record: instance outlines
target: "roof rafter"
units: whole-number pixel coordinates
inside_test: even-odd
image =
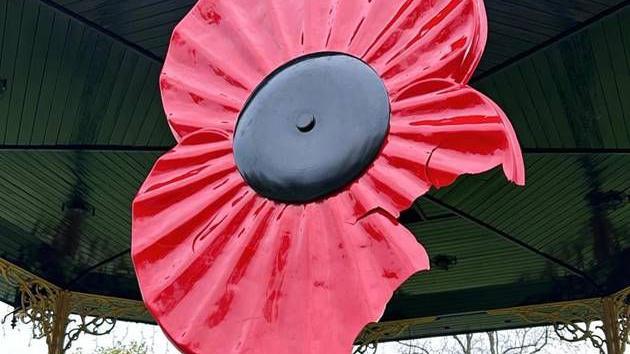
[[[601,286],[585,272],[570,264],[552,255],[548,254],[493,226],[439,199],[427,194],[422,198],[480,227],[534,254],[541,257],[554,264],[583,279],[601,294],[603,294],[603,290]]]
[[[603,18],[613,14],[627,6],[630,5],[630,0],[626,0],[601,12],[585,21],[581,22],[565,31],[521,53],[481,74],[476,76],[471,80],[471,84],[473,84],[523,60],[546,48],[550,47],[577,32],[578,32]]]
[[[81,23],[87,27],[105,35],[115,41],[145,57],[150,60],[161,64],[165,60],[143,47],[90,20],[72,11],[52,0],[38,0],[43,4],[54,10],[75,20],[76,21]]]

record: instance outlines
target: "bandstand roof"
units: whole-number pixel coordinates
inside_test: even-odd
[[[387,307],[383,321],[432,318],[429,322],[412,326],[396,339],[520,326],[522,320],[509,314],[491,315],[490,310],[598,297],[627,287],[630,276],[630,29],[630,0],[485,0],[490,28],[488,47],[471,84],[495,100],[509,115],[524,150],[528,185],[523,189],[507,183],[499,170],[460,179],[456,184],[423,197],[400,218],[429,251],[434,269],[413,277],[399,289]],[[190,0],[0,0],[0,257],[68,290],[132,299],[141,299],[129,257],[131,200],[155,160],[174,144],[162,110],[157,81],[171,30],[194,3]],[[16,290],[0,282],[0,300],[15,303]]]

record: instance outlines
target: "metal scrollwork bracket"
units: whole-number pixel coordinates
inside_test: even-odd
[[[591,299],[544,305],[528,306],[506,309],[488,311],[489,314],[498,315],[511,315],[519,317],[526,323],[539,324],[551,324],[559,338],[569,342],[587,341],[602,354],[622,354],[629,343],[628,329],[630,306],[630,287],[610,296],[599,299]]]
[[[432,323],[438,319],[435,317],[425,317],[414,319],[376,323],[372,323],[366,326],[356,340],[357,345],[353,353],[354,354],[359,354],[376,353],[380,341],[399,337],[412,326]]]
[[[603,329],[606,334],[608,353],[624,353],[627,347],[630,346],[629,328],[630,316],[630,288],[627,288],[610,296],[602,299],[602,315]]]
[[[50,354],[61,354],[68,350],[81,334],[102,335],[110,333],[114,328],[117,318],[123,317],[134,318],[148,318],[148,313],[142,302],[67,291],[14,265],[6,260],[0,258],[0,281],[5,281],[11,286],[16,288],[18,296],[17,306],[15,310],[1,318],[3,324],[10,318],[14,327],[18,322],[32,326],[32,336],[36,339],[46,339]]]

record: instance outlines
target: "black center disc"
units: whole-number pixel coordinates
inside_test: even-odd
[[[237,167],[248,184],[261,195],[274,200],[293,203],[307,202],[327,195],[345,186],[359,176],[377,156],[388,130],[390,110],[388,94],[380,78],[369,66],[359,59],[348,55],[336,53],[319,53],[302,57],[286,64],[269,75],[253,93],[239,117],[234,139],[234,151]]]

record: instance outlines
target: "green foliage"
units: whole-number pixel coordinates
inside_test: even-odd
[[[133,341],[129,344],[123,345],[120,341],[114,347],[106,348],[99,348],[96,350],[96,354],[148,354],[148,349],[145,343],[140,343]]]
[[[119,341],[114,346],[110,347],[101,347],[97,348],[94,354],[148,354],[148,349],[145,343],[140,343],[133,341],[128,344],[124,344]],[[82,354],[83,352],[80,348],[74,354]]]

